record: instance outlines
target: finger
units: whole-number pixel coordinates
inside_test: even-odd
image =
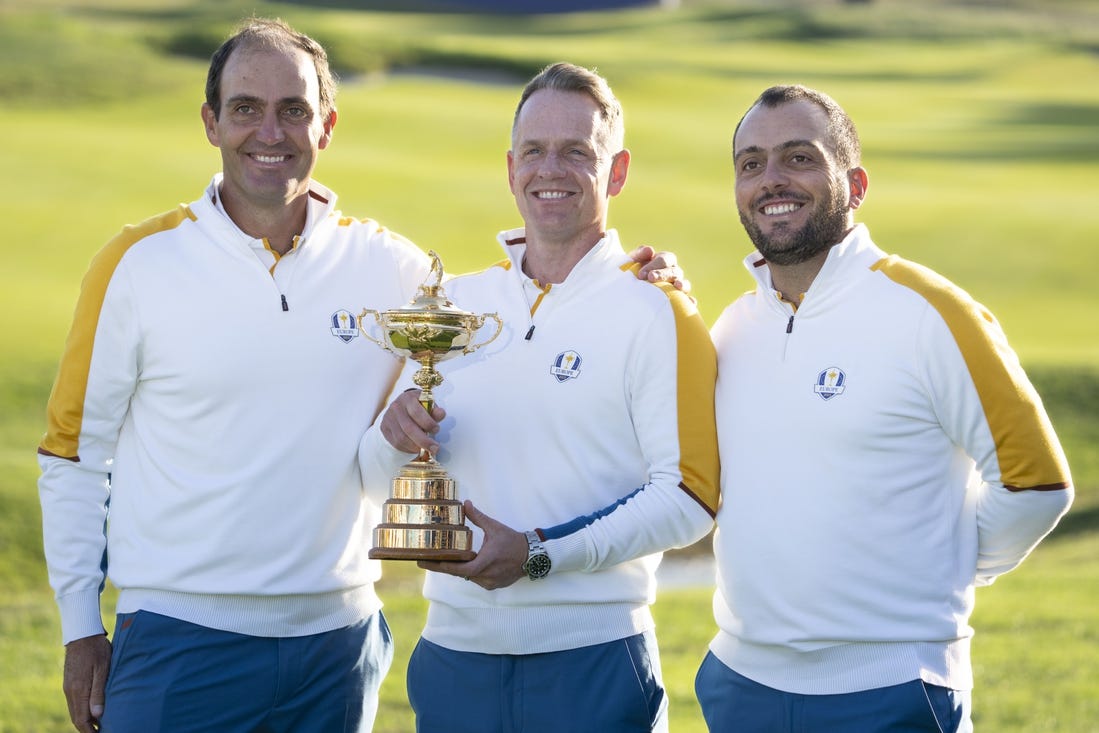
[[[438,422],[422,406],[415,397],[420,393],[414,389],[401,394],[386,411],[382,419],[381,430],[388,442],[396,448],[405,452],[416,452],[422,448],[433,452],[438,450],[439,446],[432,436],[439,428]],[[445,411],[437,407],[432,413],[436,416],[445,416]]]
[[[98,722],[98,718],[93,718],[87,696],[82,695],[66,696],[70,718],[74,728],[82,733],[94,733]]]
[[[83,684],[86,679],[84,673],[79,673],[71,667],[67,658],[66,663],[65,678],[63,687],[70,719],[76,729],[82,731],[93,731],[92,722],[90,715],[89,694],[88,688]]]
[[[433,408],[431,412],[424,409],[421,405],[417,404],[409,408],[404,414],[420,431],[427,433],[436,433],[439,429],[441,420],[446,414],[443,408],[437,406]]]
[[[641,245],[632,250],[629,254],[629,257],[634,261],[642,264],[646,264],[653,258],[655,251],[653,247],[646,245]]]
[[[381,422],[381,431],[387,442],[397,450],[407,453],[414,453],[418,451],[419,447],[408,433],[409,420],[402,418],[400,408],[395,409],[391,408],[383,415]]]
[[[472,501],[467,499],[463,503],[463,510],[466,517],[470,522],[479,528],[484,529],[485,521],[488,517],[475,506]]]
[[[677,257],[674,252],[665,251],[661,251],[654,254],[650,264],[653,269],[663,269],[676,267],[678,262]]]
[[[475,564],[475,560],[463,562],[439,561],[421,560],[416,564],[422,569],[444,574],[460,577],[466,580],[470,580],[478,574],[478,570]]]
[[[465,515],[469,520],[473,524],[484,531],[485,535],[485,541],[487,542],[494,531],[508,528],[503,524],[477,508],[468,498],[463,504],[463,508]]]
[[[94,722],[98,724],[103,715],[105,706],[105,690],[110,668],[110,658],[109,656],[94,667],[89,700],[89,712]]]
[[[677,281],[682,279],[683,273],[682,269],[677,266],[672,266],[651,270],[648,274],[648,280],[651,282],[668,282],[673,284]]]

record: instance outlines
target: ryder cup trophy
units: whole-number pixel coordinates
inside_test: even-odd
[[[358,317],[358,327],[365,337],[390,352],[412,359],[421,365],[412,380],[422,390],[419,401],[429,412],[434,406],[432,389],[442,384],[443,378],[435,368],[437,363],[475,350],[493,341],[502,330],[502,321],[495,313],[476,315],[457,308],[446,297],[442,289],[443,268],[439,256],[431,250],[433,284],[421,285],[417,296],[406,307],[381,312],[365,308]],[[421,450],[416,458],[403,466],[391,483],[391,498],[383,504],[383,522],[373,530],[373,546],[369,553],[370,559],[464,561],[474,558],[471,530],[465,525],[462,503],[455,498],[455,482],[427,450]],[[472,344],[474,334],[487,319],[496,320],[496,331],[482,343]],[[371,337],[362,321],[371,314],[381,329],[381,339]]]

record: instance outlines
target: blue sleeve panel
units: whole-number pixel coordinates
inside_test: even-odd
[[[590,514],[577,517],[567,522],[545,529],[538,530],[544,540],[559,539],[578,531],[590,525],[599,519],[612,513],[619,507],[623,505],[630,499],[645,489],[643,485],[626,496],[620,498],[616,502]]]

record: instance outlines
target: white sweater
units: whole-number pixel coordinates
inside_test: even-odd
[[[199,200],[124,230],[96,256],[85,279],[49,406],[49,427],[39,450],[46,559],[61,611],[64,642],[102,632],[98,598],[105,571],[121,590],[118,611],[150,610],[214,628],[265,636],[295,636],[338,628],[361,619],[381,607],[372,587],[381,565],[366,558],[371,528],[379,519],[379,506],[363,501],[357,447],[399,373],[401,363],[357,334],[354,319],[364,306],[378,308],[410,298],[427,274],[427,257],[408,242],[370,221],[341,217],[332,192],[313,183],[306,227],[294,249],[278,259],[264,243],[241,232],[214,202],[220,173]]]
[[[969,296],[934,273],[878,250],[860,225],[833,250],[796,312],[773,291],[767,266],[755,253],[745,263],[760,285],[727,308],[712,330],[719,357],[717,403],[723,498],[715,543],[719,580],[713,606],[720,630],[710,648],[727,666],[756,681],[791,693],[824,694],[858,691],[917,679],[961,690],[972,686],[969,644],[975,587],[1016,566],[1054,525],[1071,502],[1070,478],[1064,455],[1039,400],[993,317]]]
[[[693,543],[709,531],[717,504],[718,469],[713,415],[714,353],[705,325],[690,299],[672,288],[639,281],[613,230],[577,264],[564,282],[548,286],[537,298],[525,295],[521,263],[525,245],[522,229],[499,235],[509,259],[478,274],[453,278],[444,288],[457,307],[479,314],[495,311],[504,322],[503,332],[491,345],[438,366],[445,379],[434,395],[448,413],[440,431],[438,459],[457,481],[457,493],[496,519],[517,530],[544,528],[553,568],[548,577],[491,591],[449,575],[428,572],[424,591],[431,604],[423,637],[450,649],[499,654],[525,654],[574,648],[621,638],[653,628],[649,606],[656,594],[655,570],[664,549]],[[364,474],[390,476],[408,456],[391,449],[375,426],[364,444]],[[476,339],[483,341],[495,325],[486,325]],[[480,531],[473,526],[475,548],[480,546]],[[389,486],[384,483],[371,488],[383,495]]]

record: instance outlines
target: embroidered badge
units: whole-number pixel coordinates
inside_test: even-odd
[[[357,320],[349,311],[340,309],[331,315],[331,333],[346,343],[348,343],[359,335]]]
[[[830,367],[819,373],[813,390],[824,400],[828,400],[843,393],[845,389],[846,377],[845,373],[837,367]]]
[[[570,350],[558,354],[550,369],[551,374],[560,382],[575,378],[579,376],[582,359],[577,352]]]

